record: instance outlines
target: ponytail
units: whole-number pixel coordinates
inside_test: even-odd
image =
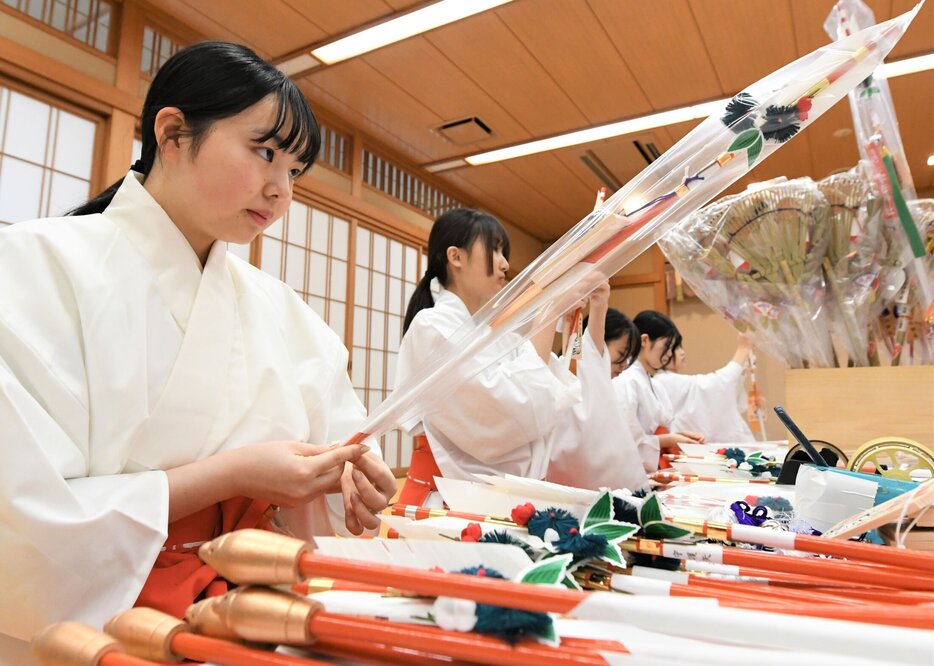
[[[406,312],[403,324],[403,336],[406,333],[415,317],[420,311],[434,306],[434,299],[431,293],[431,281],[433,278],[427,271],[418,284],[409,301]]]

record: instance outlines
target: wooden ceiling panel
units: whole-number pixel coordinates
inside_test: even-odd
[[[690,6],[701,32],[706,49],[714,67],[723,92],[727,95],[732,95],[796,58],[794,35],[791,12],[787,4],[768,0],[748,0],[744,2],[736,2],[732,0],[690,0]]]
[[[262,50],[251,40],[244,35],[237,34],[218,16],[209,16],[195,9],[184,0],[140,0],[144,8],[152,8],[169,18],[183,24],[195,32],[211,39],[222,39],[244,43],[249,45],[261,55],[270,58],[270,54]]]
[[[934,196],[930,191],[934,186],[934,166],[927,166],[927,158],[934,154],[934,125],[932,121],[934,105],[934,71],[927,71],[909,76],[893,79],[889,81],[906,155],[916,190],[929,192],[924,196]]]
[[[531,138],[531,134],[492,97],[428,41],[420,36],[367,55],[363,59],[402,89],[419,91],[418,100],[444,122],[469,117],[480,117],[494,132],[484,141],[468,145],[459,145],[443,140],[438,146],[439,152],[431,155],[431,160],[438,160],[458,154],[477,151],[508,143],[518,142]],[[422,132],[430,132],[433,126],[428,124],[422,128]]]
[[[449,148],[444,139],[425,130],[445,120],[424,105],[414,93],[401,88],[362,59],[354,59],[322,70],[302,79],[306,91],[310,85],[310,95],[314,100],[317,88],[327,93],[333,101],[368,119],[366,132],[375,128],[374,137],[403,152],[413,149],[421,155],[419,162],[429,160],[431,155],[442,154]],[[325,101],[325,105],[332,106],[333,102]]]
[[[635,145],[635,140],[643,144],[653,143],[662,154],[670,147],[667,135],[654,131],[634,135],[628,135],[607,140],[589,147],[604,164],[618,181],[624,185],[646,168],[650,164]]]
[[[797,50],[797,57],[800,57],[834,41],[824,30],[823,25],[833,6],[833,1],[819,2],[812,0],[789,0],[794,29],[793,33]],[[872,11],[877,22],[885,20],[891,17],[891,0],[863,0]]]
[[[553,203],[571,222],[575,223],[592,209],[595,193],[573,172],[552,154],[547,153],[510,160],[503,163],[507,168]]]
[[[347,32],[362,25],[379,20],[397,13],[391,4],[383,0],[354,0],[350,2],[343,0],[282,0],[293,8],[296,12],[310,20],[327,34],[325,38]]]
[[[240,41],[251,45],[266,57],[273,58],[323,38],[327,35],[313,22],[282,0],[263,0],[261,11],[254,3],[230,2],[226,0],[187,0],[182,3],[153,0],[156,6],[172,4],[175,8],[180,4],[187,6],[184,15],[199,14],[220,23]],[[208,32],[206,36],[213,37],[216,33]]]
[[[456,170],[438,174],[441,180],[473,200],[463,202],[468,205],[474,205],[495,215],[503,221],[508,221],[515,224],[514,220],[523,220],[526,216],[508,203],[498,199],[480,187],[474,182],[465,178],[464,174],[468,172],[464,170]]]
[[[859,160],[857,140],[853,132],[852,117],[848,100],[841,100],[807,128],[803,135],[808,138],[811,146],[813,167],[810,174],[816,181],[835,172],[852,168]]]
[[[895,60],[915,55],[934,52],[934,3],[926,2],[921,9],[906,33],[890,54],[888,60]],[[905,0],[893,0],[891,16],[898,15],[911,9],[917,2]],[[878,14],[876,20],[880,20]]]
[[[480,14],[426,34],[425,38],[433,44],[471,79],[510,112],[520,124],[535,136],[543,136],[586,126],[587,120],[568,95],[514,35],[494,10]]]
[[[714,72],[697,24],[686,0],[668,0],[664,2],[621,2],[617,0],[588,0],[590,5],[603,24],[611,39],[645,92],[653,108],[659,110],[680,106],[688,103],[715,98],[724,94]]]
[[[498,13],[507,26],[573,101],[590,123],[597,124],[650,113],[653,108],[597,18],[586,4],[564,0],[540,0],[533,3],[512,3],[499,9]]]
[[[540,240],[555,238],[561,235],[567,228],[567,217],[558,207],[528,183],[506,167],[505,163],[500,163],[460,170],[458,176],[484,190],[499,201],[506,202],[510,209],[517,211],[517,214],[511,221]]]

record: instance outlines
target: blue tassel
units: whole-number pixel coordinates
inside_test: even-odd
[[[608,541],[605,536],[592,534],[580,534],[577,529],[572,529],[570,533],[553,544],[560,553],[568,553],[572,554],[575,560],[580,560],[587,559],[601,555],[605,552]]]
[[[513,644],[522,637],[531,636],[548,636],[553,623],[551,616],[546,613],[533,612],[525,611],[485,604],[477,603],[476,608],[477,623],[474,628],[476,632],[499,637]],[[481,566],[460,569],[459,573],[490,578],[505,579],[503,575],[493,569]]]
[[[536,511],[530,519],[527,526],[529,533],[536,537],[544,539],[545,531],[550,528],[555,530],[562,539],[569,534],[571,529],[579,529],[579,523],[570,513],[564,510],[555,508],[549,508],[542,511]]]
[[[493,531],[485,534],[480,538],[479,542],[484,543],[497,543],[517,546],[523,549],[530,558],[534,560],[535,553],[531,547],[526,543],[510,535],[504,531]]]

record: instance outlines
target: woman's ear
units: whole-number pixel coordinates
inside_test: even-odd
[[[649,340],[649,336],[644,333],[640,335],[641,344],[642,348],[648,350],[650,344]]]
[[[180,142],[186,128],[184,114],[181,110],[175,107],[163,107],[157,114],[154,120],[154,133],[159,152],[163,159],[171,161],[176,161],[181,151]]]
[[[446,251],[447,262],[451,266],[459,268],[462,266],[462,253],[461,249],[455,246],[449,246]]]

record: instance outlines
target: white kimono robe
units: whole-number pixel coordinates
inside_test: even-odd
[[[604,348],[603,355],[598,352],[589,333],[585,330],[583,334],[582,355],[576,366],[576,381],[570,379],[570,384],[577,397],[568,415],[557,423],[554,435],[555,443],[547,476],[548,481],[570,486],[593,489],[604,488],[637,490],[647,485],[648,481],[628,416],[619,408],[612,382],[609,352]]]
[[[743,367],[733,361],[713,373],[690,375],[661,371],[654,376],[653,383],[664,388],[671,401],[673,412],[673,431],[693,431],[704,435],[708,443],[739,443],[756,441],[744,417],[748,399],[743,384]]]
[[[589,386],[584,387],[556,357],[546,366],[530,342],[517,344],[517,338],[509,337],[489,350],[478,363],[487,367],[439,401],[427,406],[420,419],[404,424],[410,434],[425,433],[436,461],[444,477],[471,480],[474,474],[510,474],[539,480],[544,477],[580,487],[640,487],[646,480],[635,460],[635,444],[629,441],[629,456],[621,455],[610,445],[619,428],[609,402],[599,407],[595,400],[602,392]],[[452,334],[473,321],[465,305],[455,294],[442,288],[433,307],[418,312],[404,337],[399,351],[396,386],[400,386],[436,353],[446,353]],[[601,356],[585,334],[584,358],[579,366],[588,365],[587,377],[610,377],[608,353]],[[583,447],[594,447],[592,455],[583,455]],[[612,458],[601,462],[603,454]],[[548,471],[554,457],[555,467]],[[587,419],[594,414],[603,418]],[[604,387],[602,396],[610,395]]]
[[[325,444],[355,433],[366,414],[346,374],[347,352],[338,337],[290,288],[227,252],[225,243],[215,243],[204,267],[175,225],[130,172],[104,214],[23,222],[0,232],[0,465],[0,655],[13,663],[35,632],[53,622],[71,618],[96,626],[134,603],[167,535],[168,487],[164,470],[250,443],[289,439]],[[337,496],[320,499],[286,516],[290,528],[300,536],[331,533],[343,527],[342,502]]]
[[[633,436],[636,441],[645,471],[649,473],[657,470],[660,451],[659,437],[655,433],[660,426],[672,431],[673,412],[671,402],[665,390],[650,377],[640,362],[636,361],[620,374],[612,380],[618,403],[618,410],[625,415]]]

